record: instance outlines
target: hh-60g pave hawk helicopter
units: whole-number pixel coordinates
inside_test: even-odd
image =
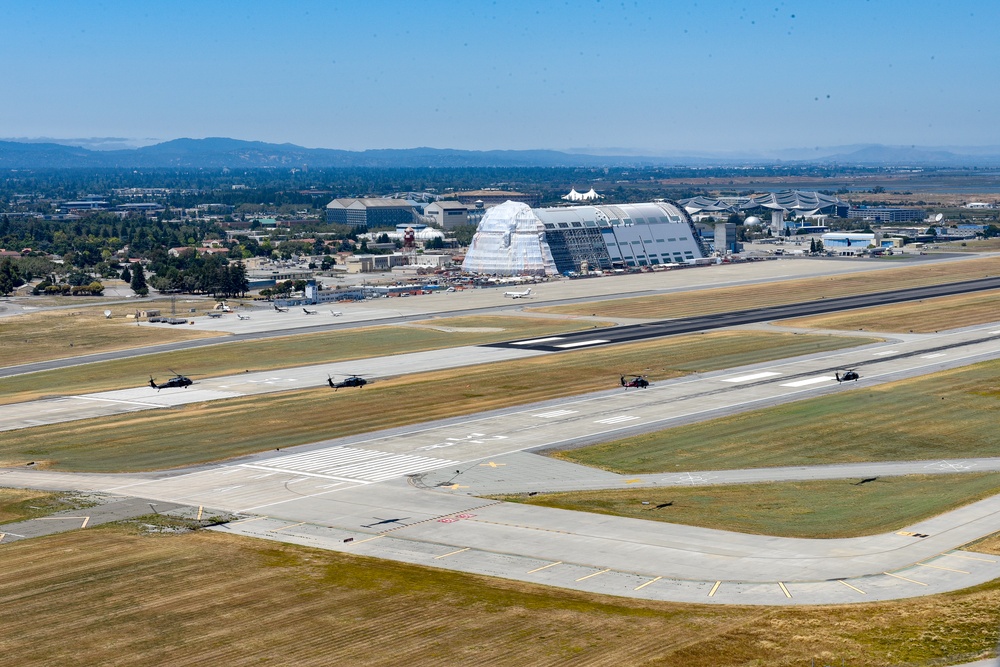
[[[629,376],[621,375],[620,381],[622,386],[627,390],[629,388],[647,388],[650,384],[645,376],[637,375],[631,375]]]
[[[845,370],[842,376],[838,371],[835,375],[836,380],[840,383],[847,381],[858,381],[860,377],[856,370]]]
[[[361,388],[370,382],[363,377],[355,374],[347,377],[343,380],[338,382],[333,381],[331,376],[328,376],[328,385],[336,391],[340,388],[351,387],[356,387]]]
[[[175,387],[185,388],[193,384],[193,381],[187,377],[179,374],[172,370],[170,371],[174,373],[174,377],[165,382],[158,385],[155,382],[154,378],[150,375],[149,386],[158,390],[165,388],[177,388]]]

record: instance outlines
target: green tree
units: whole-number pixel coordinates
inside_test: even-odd
[[[127,264],[123,269],[120,275],[121,280],[127,283],[131,283],[132,275]]]
[[[140,296],[146,296],[149,291],[142,266],[139,262],[135,262],[132,266],[132,277],[130,282],[130,286],[134,293]]]
[[[24,281],[18,268],[10,257],[6,257],[0,264],[0,295],[8,295],[14,291],[14,289],[24,284]]]

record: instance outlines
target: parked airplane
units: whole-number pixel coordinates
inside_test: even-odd
[[[248,315],[245,316],[240,314],[237,314],[239,320],[250,320],[250,316]]]
[[[290,310],[287,307],[285,308],[280,307],[276,304],[274,304],[274,309],[278,312],[286,313]]]
[[[337,317],[343,316],[342,315],[342,311],[330,311],[332,316]]]
[[[509,297],[514,299],[531,297],[532,288],[528,288],[523,291],[507,291],[504,293],[504,297]]]
[[[303,308],[304,313],[308,315],[313,315],[318,314],[318,310],[310,310],[306,308]]]
[[[206,311],[206,315],[210,317],[211,318],[216,319],[221,318],[223,313],[222,312],[214,311]]]

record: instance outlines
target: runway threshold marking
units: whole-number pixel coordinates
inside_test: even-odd
[[[874,353],[873,356],[882,356],[894,354],[899,353],[895,350],[886,350],[888,351],[883,351]]]
[[[529,574],[537,572],[557,565],[562,564],[562,561],[557,561],[534,569],[527,572]]]
[[[441,559],[460,553],[470,550],[470,547],[460,549],[441,555],[435,557],[435,559]]]
[[[781,375],[779,372],[762,372],[758,373],[724,379],[721,381],[733,383],[744,382]]]
[[[992,563],[996,563],[997,561],[992,559],[980,558],[969,556],[964,555],[956,553],[949,553],[944,555],[965,559]]]
[[[715,594],[719,588],[722,582],[720,581],[716,581],[714,585],[710,591],[708,595],[710,597],[714,597]]]
[[[593,339],[571,343],[560,344],[553,346],[562,349],[566,349],[591,345],[604,344],[612,342],[606,339]]]
[[[552,418],[564,416],[577,413],[579,411],[573,410],[563,409],[544,413],[540,413],[532,415],[532,416],[540,418]]]
[[[589,574],[575,580],[577,582],[579,582],[605,573],[611,570],[609,568],[602,570]]]
[[[817,377],[781,384],[782,387],[801,387],[822,382],[833,381],[835,378],[825,376],[823,377]]]
[[[946,356],[944,353],[934,353],[936,354],[923,355],[919,358],[926,359],[931,359]]]
[[[941,566],[932,565],[924,563],[916,563],[916,565],[920,566],[952,572],[964,574],[971,574],[970,572]]]
[[[641,590],[641,589],[654,583],[662,579],[662,576],[658,576],[634,588],[635,591]]]
[[[883,572],[885,575],[906,581],[916,584],[924,586],[928,586],[928,584],[923,582],[918,581],[899,575],[888,572]]]
[[[786,598],[792,598],[792,596],[783,583],[779,581],[778,584],[784,594]]]
[[[842,580],[837,580],[842,584],[847,587],[863,595],[867,594],[866,592]]]
[[[600,420],[597,420],[593,423],[609,425],[614,424],[635,420],[640,418],[636,416],[626,415],[620,415],[618,416],[612,417]]]
[[[555,341],[562,340],[566,337],[546,337],[548,338],[543,338],[520,341],[509,343],[512,345],[530,345],[550,342]]]

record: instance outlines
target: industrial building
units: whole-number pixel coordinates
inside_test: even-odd
[[[410,224],[416,221],[414,207],[409,202],[400,199],[382,198],[343,198],[334,200],[326,206],[327,222],[331,224],[349,225],[358,228],[394,227],[400,224]]]
[[[871,222],[880,223],[910,222],[919,221],[923,221],[927,216],[925,209],[905,208],[873,207],[860,206],[862,207],[851,207],[847,217],[854,219],[860,219]]]
[[[608,270],[691,262],[706,256],[706,250],[690,216],[676,203],[667,201],[635,204],[557,207],[532,209],[525,204],[508,201],[489,210],[480,224],[463,264],[463,269],[470,272],[506,275],[566,273],[593,270]]]

